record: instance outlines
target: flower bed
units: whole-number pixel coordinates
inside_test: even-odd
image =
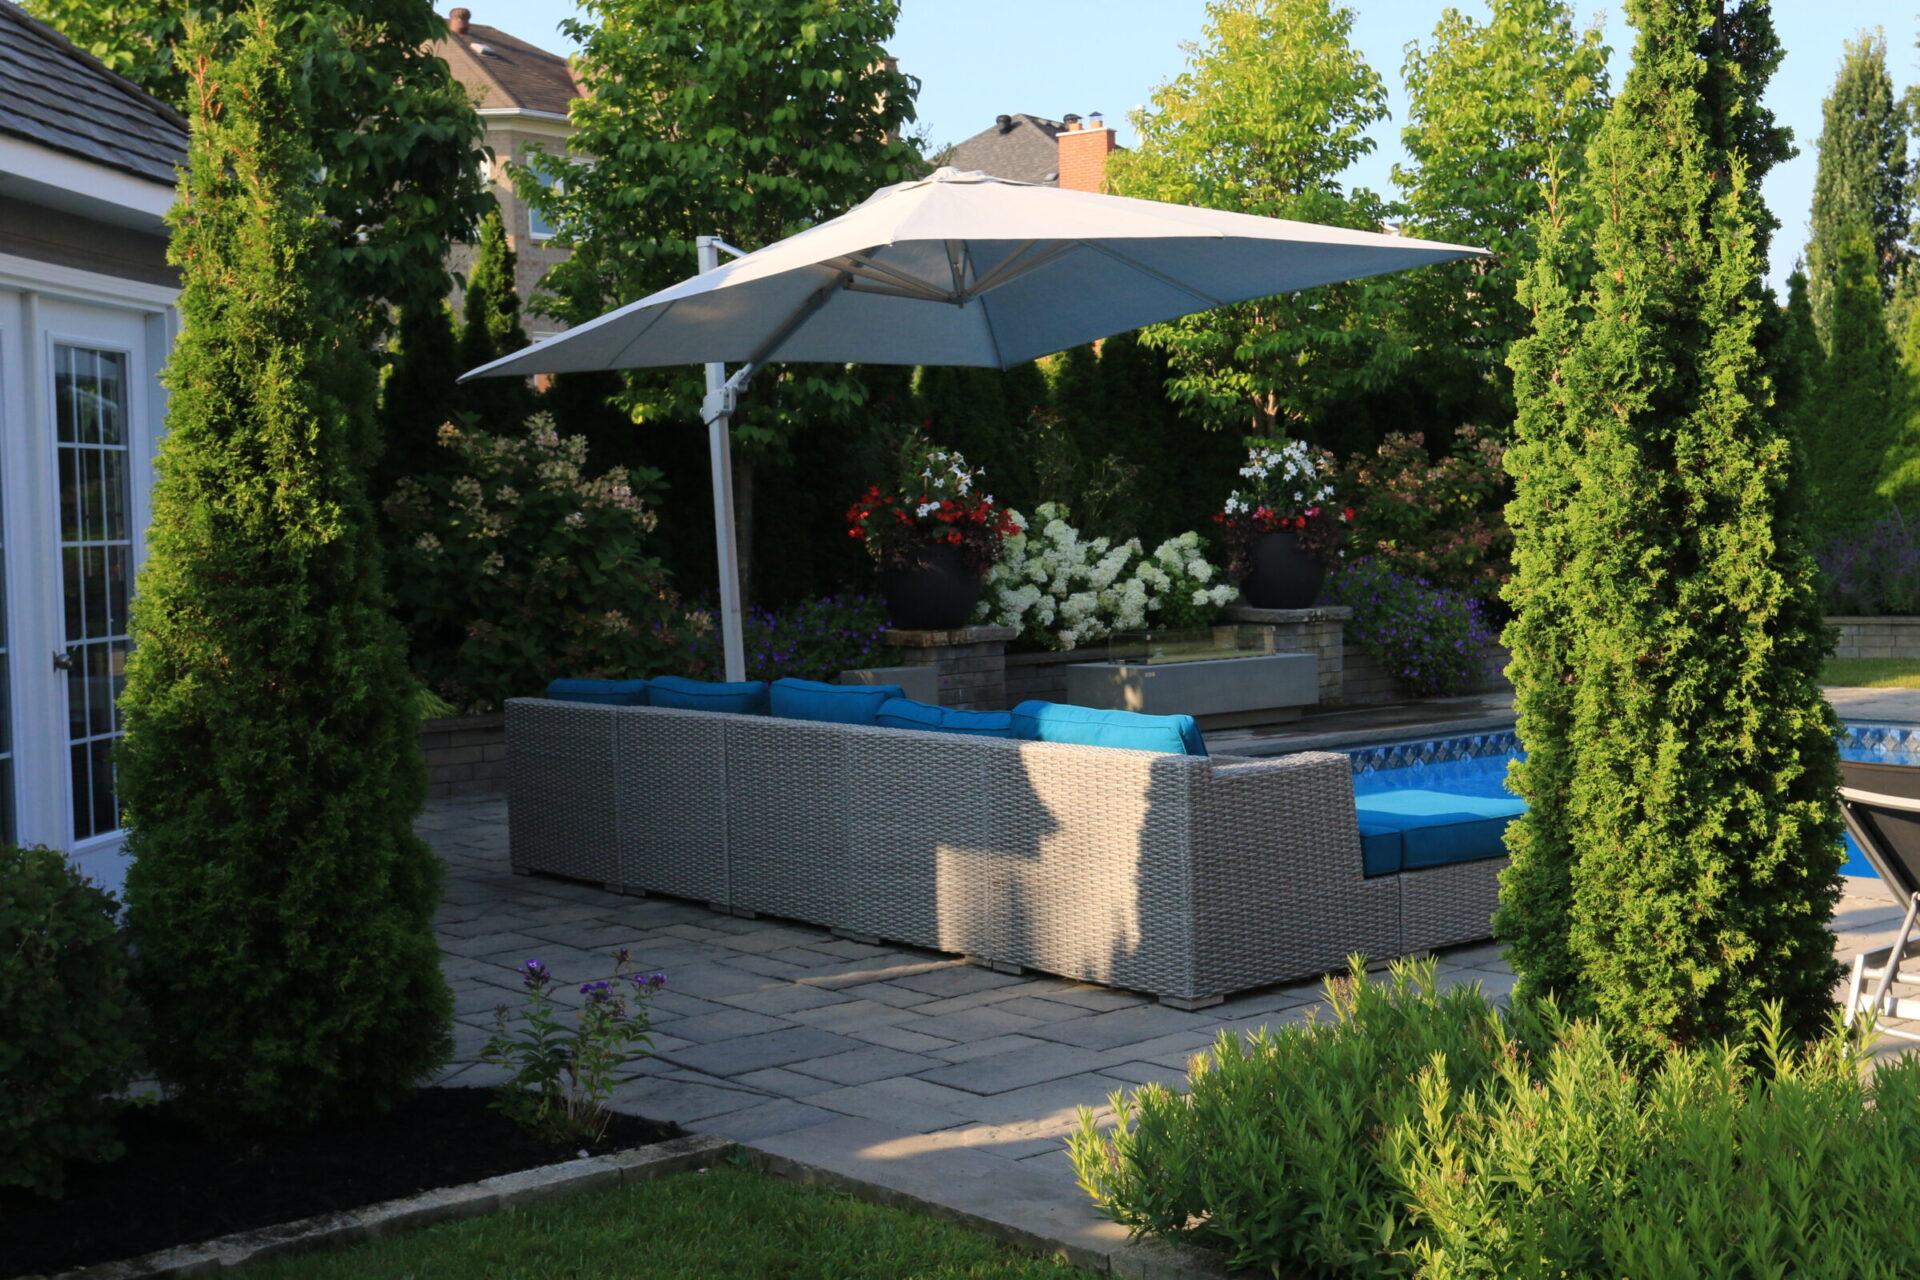
[[[388,1115],[296,1136],[264,1141],[239,1154],[207,1141],[163,1104],[126,1111],[118,1128],[127,1153],[115,1163],[72,1168],[64,1200],[50,1201],[16,1190],[0,1194],[0,1274],[50,1273],[330,1212],[342,1211],[422,1191],[576,1158],[584,1149],[598,1155],[678,1136],[678,1127],[619,1115],[597,1144],[536,1140],[495,1109],[490,1089],[426,1088]]]

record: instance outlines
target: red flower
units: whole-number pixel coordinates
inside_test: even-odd
[[[848,535],[853,538],[860,538],[862,535],[861,531],[857,529],[848,529]]]
[[[946,536],[946,540],[951,544],[958,545],[963,541],[962,536],[958,531],[950,531]]]

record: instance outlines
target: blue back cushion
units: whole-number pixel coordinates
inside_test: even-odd
[[[1101,710],[1034,700],[1018,704],[1011,713],[1014,738],[1036,741],[1126,748],[1205,757],[1208,753],[1203,738],[1192,715],[1150,715],[1125,711]]]
[[[652,706],[659,707],[758,715],[766,715],[769,711],[768,685],[765,681],[727,682],[706,682],[680,677],[667,676],[653,679],[649,692]]]
[[[545,695],[549,700],[631,706],[649,706],[649,681],[642,679],[621,681],[601,679],[555,679],[547,687]]]
[[[1356,795],[1356,808],[1362,842],[1365,874],[1370,876],[1496,857],[1505,853],[1504,832],[1511,819],[1525,809],[1524,802],[1506,793],[1498,797],[1451,794],[1422,789],[1407,789]]]
[[[794,678],[783,678],[773,682],[770,692],[771,714],[782,718],[873,726],[882,703],[905,695],[903,688],[896,685],[840,685]]]
[[[1014,738],[1012,715],[1008,712],[971,711],[930,705],[902,697],[894,697],[882,705],[874,722],[882,727],[961,734],[971,736],[1003,738]]]

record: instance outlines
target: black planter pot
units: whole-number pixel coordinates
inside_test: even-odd
[[[1325,566],[1319,559],[1302,549],[1293,531],[1263,533],[1251,544],[1251,570],[1241,584],[1242,595],[1249,606],[1266,609],[1290,609],[1311,607],[1316,601],[1325,578]]]
[[[981,592],[982,581],[966,567],[959,547],[942,543],[931,543],[918,550],[918,562],[880,572],[880,589],[892,627],[903,630],[950,630],[968,626]]]

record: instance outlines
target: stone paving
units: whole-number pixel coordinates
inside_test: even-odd
[[[577,984],[607,975],[615,948],[628,947],[638,968],[666,972],[669,986],[654,999],[654,1052],[620,1085],[618,1107],[753,1144],[764,1150],[996,1223],[1015,1236],[1068,1242],[1079,1260],[1100,1266],[1125,1240],[1119,1228],[1097,1220],[1077,1187],[1062,1144],[1084,1106],[1106,1115],[1111,1092],[1149,1081],[1179,1082],[1189,1057],[1224,1029],[1242,1032],[1306,1019],[1319,997],[1317,981],[1266,989],[1199,1012],[1174,1011],[1144,996],[1051,977],[1006,975],[931,952],[844,940],[818,928],[775,920],[735,918],[680,900],[623,896],[585,885],[510,873],[505,801],[498,797],[434,801],[421,816],[420,831],[447,858],[448,874],[437,924],[457,1017],[455,1055],[443,1083],[493,1084],[499,1071],[476,1060],[499,1004],[518,1005],[518,965],[539,957],[559,978],[557,1000],[577,1004]],[[1842,954],[1889,940],[1901,913],[1874,881],[1854,881],[1833,923]],[[1450,950],[1437,958],[1443,983],[1478,982],[1489,994],[1504,995],[1514,977],[1489,944]]]

